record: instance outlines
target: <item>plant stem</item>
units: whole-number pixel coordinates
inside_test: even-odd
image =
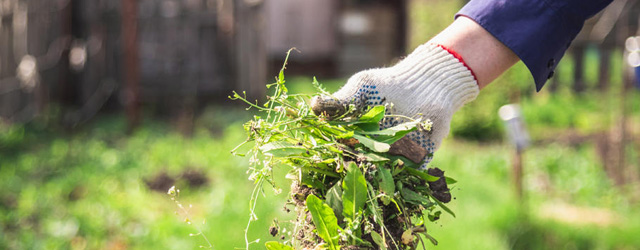
[[[261,189],[264,181],[264,176],[261,175],[258,180],[253,190],[251,195],[251,199],[249,204],[250,208],[250,218],[245,229],[245,236],[244,234],[245,242],[245,250],[249,250],[249,247],[250,243],[254,243],[248,241],[248,231],[251,223],[254,219],[258,219],[255,213],[255,209],[257,202],[257,201],[259,194],[259,189]]]
[[[214,249],[213,245],[199,227],[194,224],[191,223],[192,220],[191,220],[189,212],[184,207],[178,200],[176,195],[176,197],[171,197],[171,199],[175,202],[178,207],[184,214],[186,218],[184,219],[186,220],[188,224],[193,225],[193,227],[197,230],[198,234],[198,235],[202,236],[209,246],[208,248],[213,249]]]

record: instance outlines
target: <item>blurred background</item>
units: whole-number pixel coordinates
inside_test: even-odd
[[[250,99],[261,99],[267,94],[265,84],[272,82],[283,62],[287,50],[294,46],[286,72],[290,92],[313,93],[312,76],[331,91],[337,90],[351,74],[367,68],[390,65],[447,26],[466,1],[440,0],[101,0],[0,0],[0,249],[191,249],[207,243],[200,237],[190,237],[197,225],[218,250],[245,246],[244,232],[249,218],[249,199],[253,184],[247,178],[248,159],[231,155],[229,151],[245,139],[242,124],[253,115],[241,103],[228,100],[231,90],[246,91]],[[451,205],[458,218],[445,216],[428,230],[441,242],[438,249],[640,249],[640,89],[635,72],[640,63],[640,47],[638,27],[640,6],[635,0],[615,0],[608,8],[587,22],[543,90],[537,94],[527,68],[521,62],[484,90],[477,99],[455,114],[451,133],[431,163],[458,180]],[[277,216],[281,223],[292,217],[281,209],[287,196],[265,189],[256,208],[258,219],[248,228],[249,240],[262,239],[250,249],[263,249],[263,242],[274,239],[267,230]],[[189,225],[165,192],[174,184],[182,190],[180,200],[187,207],[194,225]],[[286,181],[279,183],[286,191]]]

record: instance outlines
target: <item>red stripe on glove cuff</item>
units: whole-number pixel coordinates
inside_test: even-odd
[[[436,46],[441,48],[445,50],[452,55],[457,59],[469,70],[476,81],[477,83],[477,78],[475,74],[472,69],[468,66],[462,57],[462,56],[453,50],[446,47],[440,44],[435,44]]]

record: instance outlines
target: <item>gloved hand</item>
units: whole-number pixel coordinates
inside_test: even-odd
[[[426,169],[427,164],[431,161],[433,153],[438,149],[443,138],[447,136],[449,132],[452,115],[464,104],[475,99],[479,92],[479,89],[472,71],[461,61],[460,57],[441,46],[432,44],[426,44],[420,46],[403,60],[391,67],[370,69],[358,73],[352,76],[340,90],[333,94],[334,99],[325,97],[318,101],[312,102],[312,108],[316,111],[323,110],[333,114],[342,112],[350,104],[354,104],[358,110],[363,110],[368,106],[389,104],[386,113],[414,118],[428,119],[432,121],[431,131],[419,130],[409,133],[409,137],[429,152],[421,168]],[[386,118],[382,121],[381,128],[387,128],[406,121],[402,118]],[[326,110],[333,105],[324,105],[320,107],[319,102],[336,101],[338,109]]]

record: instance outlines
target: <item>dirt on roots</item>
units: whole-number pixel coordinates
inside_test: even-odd
[[[295,241],[300,242],[301,249],[315,249],[316,246],[324,242],[314,231],[315,227],[313,223],[312,217],[305,204],[306,199],[310,194],[319,195],[319,191],[296,182],[291,184],[291,190],[289,200],[283,209],[287,212],[291,212],[290,206],[294,206],[293,209],[296,214],[296,219],[292,222],[297,226],[290,235]],[[387,238],[388,249],[407,249],[415,246],[403,244],[402,236],[411,218],[406,217],[412,211],[416,209],[410,206],[405,208],[404,213],[398,210],[398,207],[394,204],[382,205],[382,201],[378,200],[382,211],[382,215],[385,228],[384,230],[370,217],[369,222],[374,226],[373,231]],[[442,202],[446,203],[451,200],[451,195],[444,176],[444,171],[437,168],[432,168],[427,170],[431,176],[441,177],[438,181],[432,182],[422,182],[416,185],[428,185],[434,198]],[[379,248],[373,239],[370,232],[362,235],[363,240],[368,242],[374,247],[358,246],[350,246],[345,242],[341,242],[342,249],[351,250],[371,250]],[[282,240],[287,238],[282,231],[280,233],[276,227],[271,227],[268,232],[275,237],[280,235]],[[365,178],[369,177],[366,172]]]

